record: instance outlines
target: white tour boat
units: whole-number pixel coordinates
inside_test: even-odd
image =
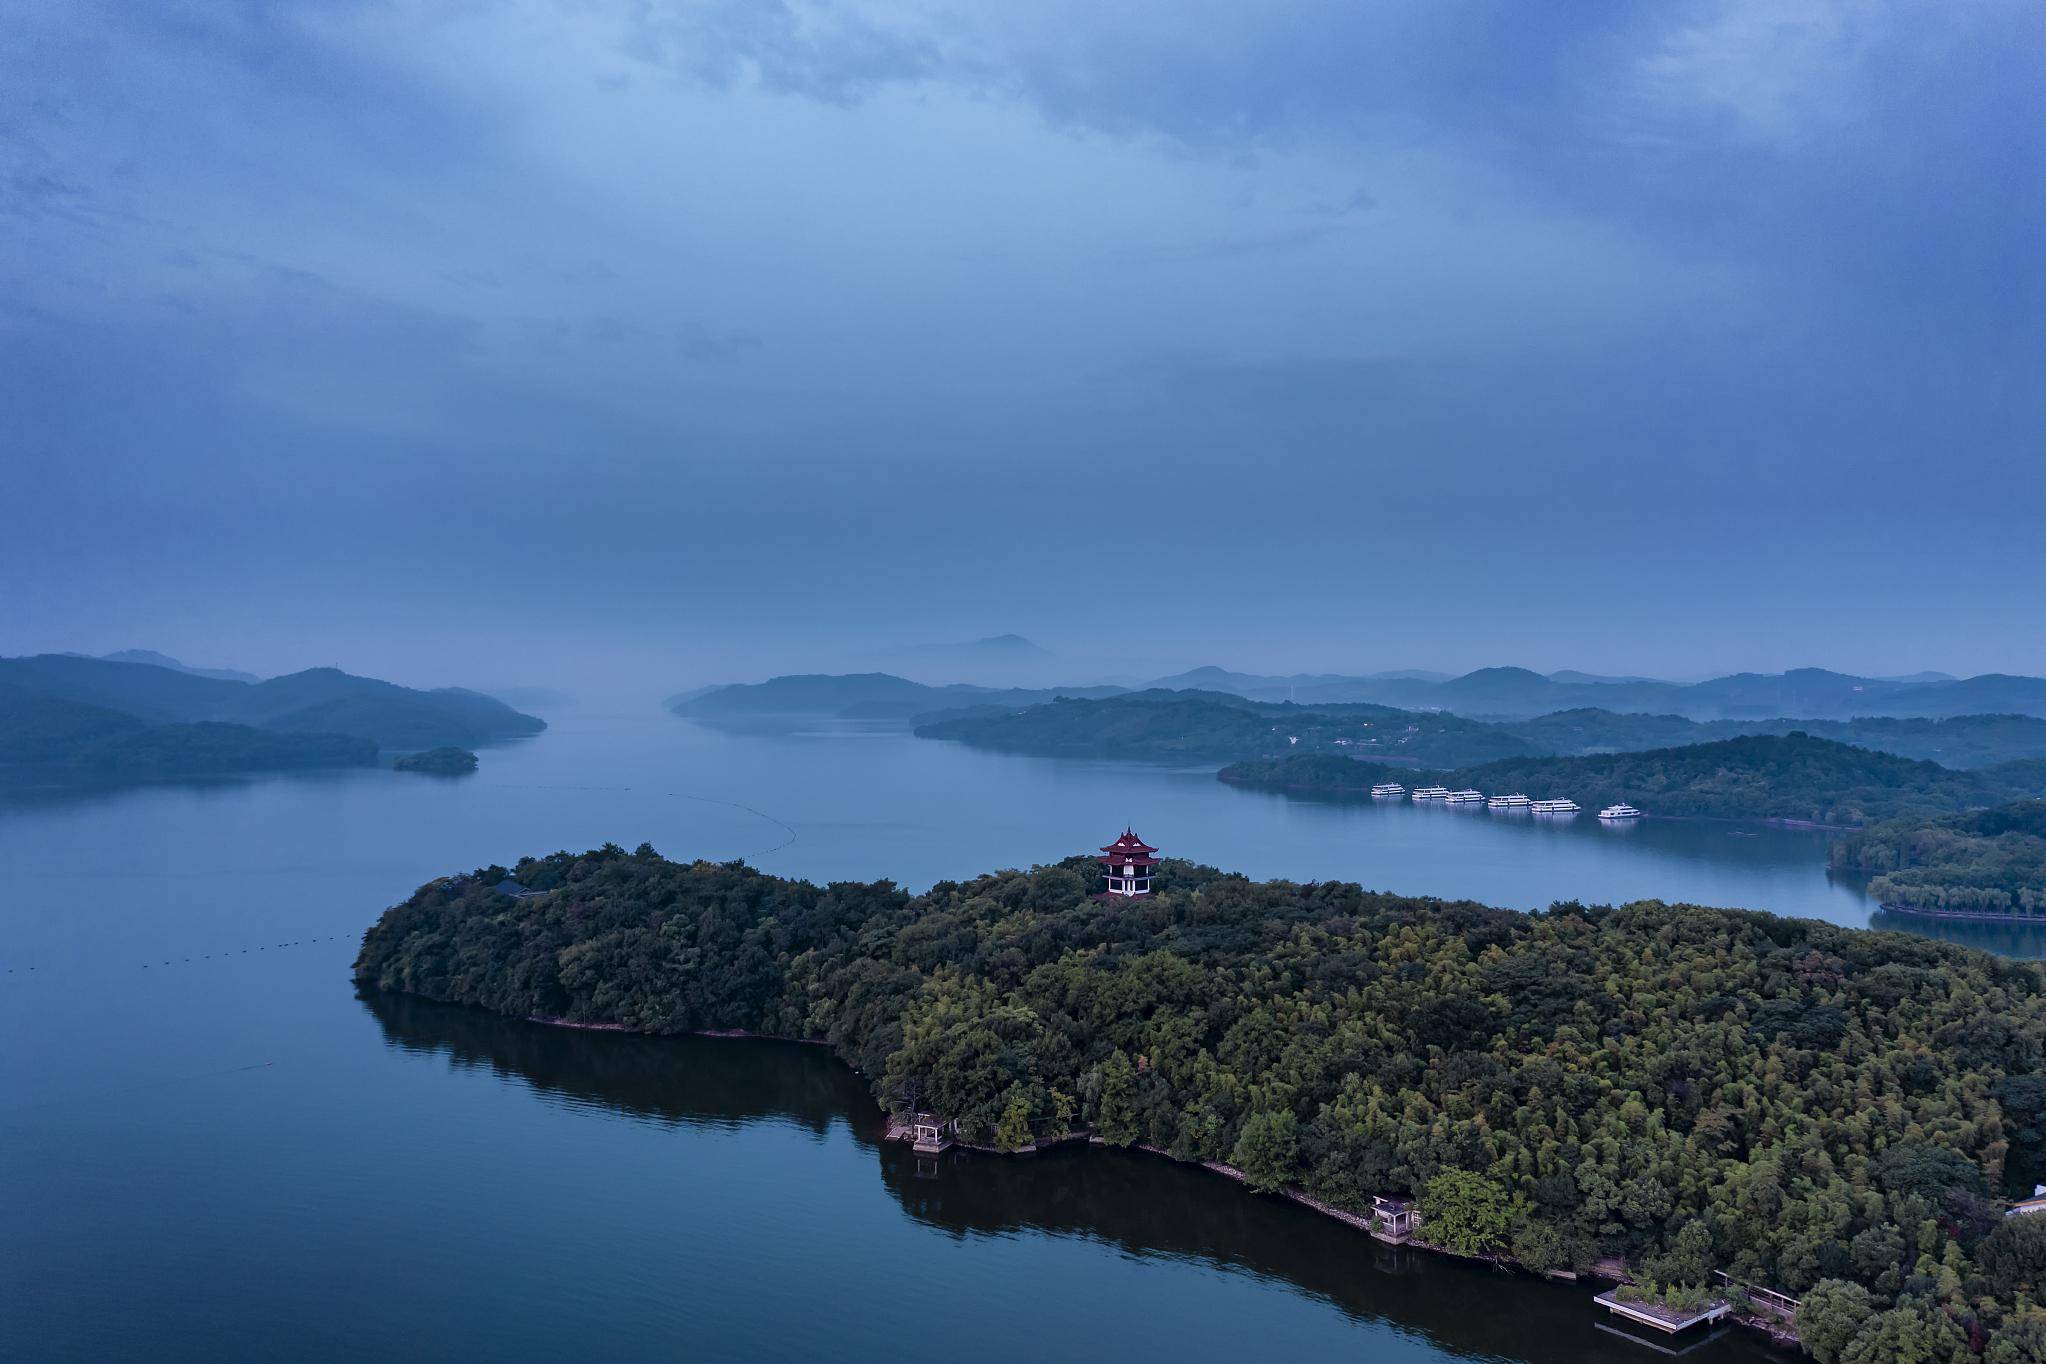
[[[1642,811],[1624,802],[1602,808],[1598,814],[1598,819],[1610,821],[1624,821],[1642,818]]]
[[[1372,797],[1389,798],[1396,798],[1406,794],[1406,790],[1403,785],[1393,782],[1379,783],[1370,789]]]
[[[1492,796],[1487,803],[1490,809],[1516,809],[1529,807],[1532,803],[1529,797],[1523,793],[1515,793]]]
[[[1532,801],[1530,805],[1532,812],[1540,814],[1577,814],[1581,807],[1567,797]]]
[[[1446,799],[1450,794],[1446,787],[1438,786],[1418,787],[1411,792],[1411,799],[1416,802],[1440,800]]]
[[[1451,804],[1473,804],[1482,803],[1485,798],[1482,792],[1474,789],[1465,789],[1451,792],[1444,797],[1445,802]]]

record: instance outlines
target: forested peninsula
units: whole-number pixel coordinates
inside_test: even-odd
[[[106,660],[63,654],[0,659],[0,767],[82,771],[122,777],[373,765],[383,750],[418,750],[450,745],[468,746],[538,733],[546,724],[482,694],[456,687],[422,691],[325,667],[259,681],[224,670],[192,671],[163,655],[136,651]]]
[[[1390,779],[1479,789],[1488,793],[1522,792],[1534,797],[1567,796],[1589,809],[1624,801],[1657,816],[1782,819],[1838,826],[1859,826],[1873,821],[1951,813],[2046,793],[2046,767],[2031,760],[1961,771],[1798,733],[1763,735],[1664,749],[1598,755],[1509,759],[1450,770],[1401,770],[1319,753],[1233,764],[1217,773],[1221,780],[1239,785],[1324,794],[1365,793],[1376,783]]]
[[[1261,882],[1168,860],[1155,899],[1111,905],[1095,900],[1096,868],[1086,859],[906,892],[887,882],[811,885],[728,864],[668,862],[644,845],[533,859],[428,883],[369,929],[356,965],[358,983],[531,1018],[659,1033],[736,1030],[819,1039],[872,1080],[878,1101],[899,1111],[911,1082],[972,1141],[1006,1147],[1084,1127],[1103,1140],[1237,1165],[1257,1190],[1299,1189],[1342,1210],[1364,1211],[1373,1193],[1417,1193],[1432,1243],[1550,1271],[1620,1253],[1654,1285],[1699,1285],[1714,1268],[1806,1298],[1799,1329],[1821,1361],[2046,1357],[2046,1313],[2039,1312],[2046,1218],[2002,1218],[1998,1197],[2038,1176],[2046,1159],[2046,983],[2041,968],[1926,939],[1746,912],[1645,902],[1616,908],[1563,904],[1538,914],[1365,892],[1354,884]],[[509,873],[531,894],[515,898],[495,888]]]
[[[1831,855],[1834,866],[1875,873],[1868,889],[1886,908],[1895,911],[1979,917],[2046,920],[2046,800],[2028,800],[1995,808],[1930,819],[1893,821],[1862,830],[1834,845]]]

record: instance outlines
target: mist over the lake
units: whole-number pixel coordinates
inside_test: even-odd
[[[1656,8],[1293,4],[1172,11],[1056,3],[1010,14],[957,4],[132,4],[29,0],[0,15],[0,450],[9,521],[0,545],[0,653],[156,647],[195,663],[271,674],[323,663],[418,684],[540,685],[636,695],[778,672],[888,667],[938,681],[970,670],[920,647],[1018,631],[1053,653],[1019,681],[1140,679],[1203,663],[1274,672],[1519,666],[1682,677],[1816,665],[1864,674],[2046,672],[2040,217],[2046,11],[2020,2],[1918,8],[1699,2]]]

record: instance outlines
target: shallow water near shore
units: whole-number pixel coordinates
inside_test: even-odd
[[[537,740],[485,752],[476,776],[439,782],[382,770],[131,788],[45,787],[0,793],[0,866],[7,867],[0,1052],[0,1351],[37,1359],[482,1357],[645,1356],[880,1359],[922,1349],[999,1360],[1101,1353],[1142,1360],[1285,1351],[1379,1359],[1643,1359],[1653,1352],[1601,1332],[1589,1292],[1382,1246],[1312,1212],[1150,1156],[1079,1148],[1018,1160],[959,1153],[926,1167],[881,1134],[864,1082],[820,1049],[770,1042],[644,1038],[550,1028],[402,999],[357,996],[348,976],[359,935],[381,910],[433,876],[557,848],[649,841],[669,856],[731,858],[815,880],[892,876],[908,886],[1090,850],[1129,823],[1168,852],[1247,871],[1526,906],[1655,894],[1867,923],[1867,897],[1825,874],[1822,835],[1654,824],[1619,833],[1400,807],[1305,802],[1225,787],[1206,774],[997,756],[858,726],[747,733],[706,730],[657,713],[569,711]],[[1758,1339],[1738,1332],[1703,1346],[1694,1359],[1768,1359]],[[2038,955],[2019,932],[2006,949]]]

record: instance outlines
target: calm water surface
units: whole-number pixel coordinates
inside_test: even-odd
[[[771,871],[823,879],[892,877],[908,886],[1086,851],[1129,823],[1168,851],[1242,870],[1521,905],[1659,895],[1867,923],[1866,897],[1827,876],[1818,836],[1653,822],[1625,832],[1405,807],[1310,803],[1230,789],[1204,774],[1002,757],[880,730],[724,733],[645,713],[568,710],[536,741],[487,752],[475,777],[441,780],[378,771],[167,787],[0,791],[0,1024],[0,1354],[36,1359],[632,1356],[879,1359],[913,1351],[997,1360],[1108,1354],[1131,1360],[1343,1353],[1361,1359],[1639,1360],[1653,1353],[1598,1329],[1587,1293],[1388,1249],[1297,1208],[1150,1157],[1086,1150],[1015,1161],[957,1155],[922,1170],[907,1150],[881,1144],[863,1082],[812,1047],[584,1035],[353,991],[347,972],[362,928],[428,878],[541,850],[648,841],[671,856],[744,857]],[[2040,956],[2030,932],[1969,924],[1982,945]],[[1738,1333],[1704,1345],[1700,1361],[1768,1358]]]

